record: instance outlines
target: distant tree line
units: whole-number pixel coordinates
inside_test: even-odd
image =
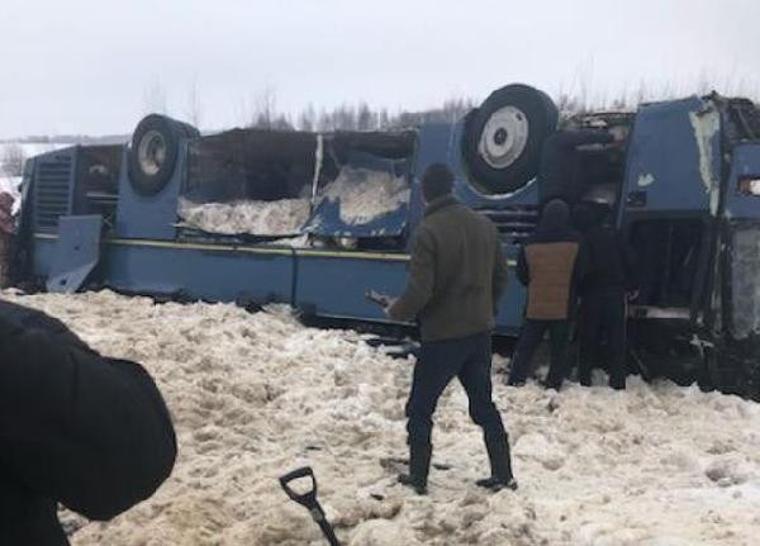
[[[439,108],[418,112],[408,112],[404,111],[392,113],[387,108],[373,109],[368,103],[361,101],[354,105],[344,104],[334,108],[317,111],[313,105],[309,105],[293,117],[277,110],[273,96],[268,94],[257,102],[255,110],[244,120],[247,127],[271,130],[292,130],[325,132],[338,131],[368,131],[400,129],[425,123],[445,122],[449,123],[462,117],[476,105],[474,100],[466,98],[448,100]]]
[[[22,147],[15,143],[10,143],[1,147],[2,149],[2,155],[0,155],[0,174],[10,177],[19,177],[23,175],[24,164],[26,159],[26,156]]]

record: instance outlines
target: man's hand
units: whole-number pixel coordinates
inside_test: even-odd
[[[389,310],[392,306],[397,300],[397,298],[393,298],[387,295],[379,293],[373,290],[368,290],[365,295],[371,301],[377,304],[382,308],[386,315],[389,315]]]
[[[384,313],[386,314],[386,316],[390,317],[390,310],[396,302],[398,298],[394,298],[387,296],[385,296],[385,303],[382,305]]]

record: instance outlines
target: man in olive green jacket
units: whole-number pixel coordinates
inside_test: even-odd
[[[421,352],[414,370],[412,387],[406,409],[410,464],[410,473],[399,476],[399,480],[422,494],[426,492],[431,453],[432,417],[439,397],[450,381],[457,376],[468,396],[471,419],[482,428],[491,466],[491,476],[476,483],[491,490],[516,487],[511,468],[508,439],[499,413],[492,399],[491,366],[491,334],[498,303],[506,285],[507,271],[498,231],[492,222],[457,201],[452,195],[453,175],[445,165],[436,164],[429,167],[422,177],[422,192],[427,205],[424,219],[417,229],[410,267],[408,285],[403,295],[388,306],[387,313],[391,318],[401,321],[419,320],[422,340]]]

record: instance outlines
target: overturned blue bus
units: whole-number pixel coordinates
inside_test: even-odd
[[[140,121],[129,144],[116,146],[77,146],[37,156],[27,163],[14,263],[15,280],[65,292],[98,287],[184,300],[233,301],[244,304],[286,303],[312,316],[384,323],[382,312],[364,297],[368,289],[397,294],[404,286],[411,236],[423,213],[418,178],[430,163],[445,162],[455,171],[457,198],[488,216],[498,226],[510,264],[538,221],[541,184],[537,176],[543,142],[560,126],[625,132],[625,148],[597,146],[583,153],[583,186],[571,192],[583,199],[605,198],[615,209],[618,226],[639,257],[641,294],[630,310],[632,361],[646,374],[663,374],[753,396],[760,391],[760,369],[755,360],[760,314],[760,114],[751,101],[714,95],[641,105],[635,113],[591,113],[560,120],[557,109],[546,93],[517,83],[497,90],[463,119],[449,124],[429,124],[398,131],[317,133],[239,129],[203,136],[193,126],[154,114]],[[496,334],[511,336],[519,332],[524,298],[523,288],[513,279],[499,310]]]

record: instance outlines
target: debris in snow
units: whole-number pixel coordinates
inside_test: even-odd
[[[297,234],[310,216],[310,200],[305,198],[264,201],[241,200],[228,203],[210,203],[198,204],[183,198],[179,198],[178,215],[190,226],[211,233],[231,235],[247,234],[261,236],[283,236]]]
[[[343,167],[338,177],[327,185],[323,192],[323,196],[330,201],[340,201],[340,220],[348,225],[363,225],[394,211],[404,204],[409,202],[411,193],[405,177],[395,177],[390,172],[348,167]]]
[[[226,304],[156,305],[148,298],[127,298],[108,292],[62,295],[17,296],[5,290],[1,297],[39,308],[59,318],[95,348],[111,356],[139,360],[154,375],[173,415],[180,447],[175,472],[153,497],[108,523],[75,521],[72,542],[77,546],[107,544],[111,546],[172,544],[270,546],[323,545],[324,539],[306,511],[286,498],[276,478],[303,464],[312,465],[320,483],[320,498],[343,543],[352,546],[481,544],[485,546],[516,545],[710,544],[727,546],[756,543],[760,516],[760,404],[663,382],[650,385],[632,376],[624,393],[602,387],[582,388],[572,383],[555,395],[532,383],[518,390],[494,381],[494,395],[514,444],[514,466],[520,490],[488,494],[472,484],[488,470],[480,430],[470,422],[465,394],[455,381],[442,396],[436,416],[434,461],[451,463],[451,471],[431,470],[430,496],[421,498],[396,484],[395,475],[378,464],[382,458],[406,456],[404,408],[412,373],[412,360],[395,360],[368,346],[357,332],[304,328],[283,305],[253,315]]]
[[[752,471],[745,462],[735,456],[729,456],[727,457],[719,458],[712,461],[705,470],[705,475],[711,480],[722,486],[738,485],[746,482],[753,476]]]

